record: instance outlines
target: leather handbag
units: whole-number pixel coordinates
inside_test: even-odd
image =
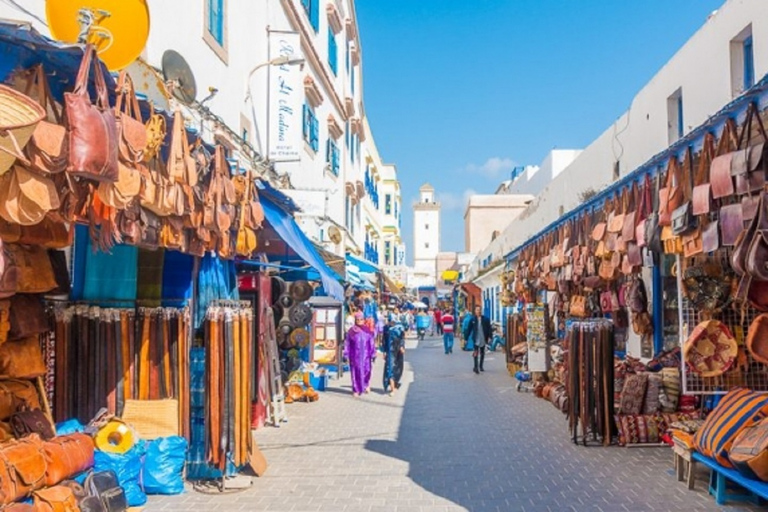
[[[122,512],[127,510],[128,506],[124,490],[119,484],[116,474],[110,470],[108,471],[93,472],[86,478],[84,487],[90,495],[99,497],[108,512]]]
[[[625,190],[615,196],[613,204],[614,204],[612,213],[609,220],[607,229],[609,233],[622,233],[624,222],[624,209],[626,205],[626,190]]]
[[[85,434],[77,433],[69,435],[56,437],[49,441],[43,443],[43,451],[47,461],[46,486],[56,485],[61,482],[93,467],[94,461],[94,443],[92,438]]]
[[[19,439],[35,434],[39,435],[44,440],[48,440],[55,437],[55,431],[52,423],[42,410],[38,409],[30,409],[17,412],[10,419],[10,424],[16,438]]]
[[[22,408],[35,409],[40,409],[40,404],[37,389],[30,380],[2,379],[0,382],[0,421],[5,421]]]
[[[640,214],[638,211],[640,207],[637,205],[638,197],[638,191],[637,184],[633,182],[629,191],[627,201],[627,205],[625,209],[624,220],[621,233],[623,241],[626,243],[632,242],[636,240],[636,230],[637,220]]]
[[[36,294],[17,294],[10,299],[10,329],[8,335],[8,340],[17,340],[41,334],[50,330],[50,327],[41,295]]]
[[[750,221],[756,216],[759,206],[760,194],[754,195],[748,195],[744,196],[741,200],[742,212],[742,216],[744,221]]]
[[[6,505],[30,495],[32,491],[42,488],[45,482],[46,462],[42,450],[42,442],[36,434],[23,439],[8,441],[0,446],[0,505]]]
[[[586,306],[587,301],[585,296],[581,295],[572,295],[571,298],[569,308],[569,312],[571,317],[585,318],[589,315]]]
[[[150,109],[150,113],[147,121],[145,125],[146,139],[147,139],[144,151],[144,162],[148,162],[155,158],[164,142],[166,137],[166,122],[164,116],[155,112],[153,103],[149,101]]]
[[[44,362],[40,345],[37,337],[31,337],[17,341],[8,341],[0,346],[0,377],[17,378],[34,378],[45,375],[47,370]]]
[[[611,281],[615,280],[618,276],[618,269],[614,262],[610,259],[602,259],[599,266],[598,274],[600,278],[606,281]]]
[[[162,219],[162,225],[160,233],[160,246],[169,249],[184,250],[188,243],[182,219],[178,217],[169,216]]]
[[[748,248],[745,261],[745,269],[748,274],[758,281],[768,281],[768,192],[763,192],[761,198],[758,209],[756,227],[757,227]]]
[[[719,225],[718,221],[709,221],[708,223],[704,224],[701,232],[702,244],[702,252],[707,253],[711,253],[719,249],[720,245]]]
[[[178,109],[174,114],[170,152],[167,161],[167,176],[172,183],[185,184],[192,187],[197,185],[198,178],[196,161],[191,155],[183,117]]]
[[[125,209],[141,193],[142,179],[141,173],[136,169],[125,164],[121,161],[118,165],[118,178],[116,182],[103,182],[99,184],[97,191],[99,197],[103,202],[111,207],[121,210]]]
[[[52,180],[40,174],[34,173],[22,165],[15,165],[11,170],[0,177],[0,217],[9,222],[23,226],[30,226],[41,222],[48,212],[58,209],[61,205],[57,189]]]
[[[709,182],[709,172],[714,152],[714,137],[711,133],[707,133],[704,138],[703,146],[699,156],[699,163],[694,178],[694,185],[692,195],[692,209],[693,215],[703,215],[709,213],[711,209],[711,186]]]
[[[733,155],[731,165],[731,173],[735,179],[735,189],[737,194],[741,195],[762,190],[766,181],[766,171],[763,161],[764,151],[768,148],[765,144],[768,140],[756,103],[751,103],[748,109],[747,114],[738,143],[737,150]],[[749,145],[752,128],[752,123],[755,118],[764,142],[753,146]]]
[[[69,133],[69,147],[67,171],[74,175],[97,181],[115,182],[118,178],[118,130],[114,112],[109,105],[104,75],[94,47],[90,44],[85,47],[83,58],[73,92],[68,92],[64,94],[67,126]],[[92,104],[88,92],[89,75],[92,64],[96,66],[95,79],[97,98],[96,104]]]
[[[33,492],[33,498],[35,509],[39,512],[81,512],[72,489],[66,486],[55,486]]]
[[[735,137],[735,122],[731,119],[727,119],[723,132],[718,143],[717,149],[710,168],[710,174],[712,198],[717,199],[733,195],[734,191],[733,179],[731,173],[731,163],[733,156],[732,150],[737,144]]]
[[[683,162],[683,169],[680,178],[680,183],[679,187],[682,192],[680,205],[671,212],[671,224],[673,235],[680,236],[695,229],[697,225],[697,220],[692,211],[692,205],[691,201],[692,189],[691,185],[693,161],[692,152],[690,146],[686,150]]]
[[[37,246],[24,246],[16,244],[8,244],[4,246],[17,273],[17,287],[15,291],[19,293],[46,293],[56,288],[56,282],[49,256],[45,248]]]
[[[671,225],[671,216],[673,211],[681,205],[683,201],[679,163],[675,157],[670,157],[668,164],[666,175],[666,185],[659,190],[659,220],[658,224],[663,227]]]
[[[744,225],[743,212],[741,203],[736,203],[723,206],[720,209],[720,226],[722,235],[721,242],[721,246],[733,246],[738,238],[740,233],[744,230]]]
[[[49,118],[53,115],[53,122],[44,119],[36,126],[31,138],[24,150],[32,168],[37,172],[45,174],[54,174],[65,170],[67,163],[67,132],[63,124],[61,112],[52,96],[46,74],[41,64],[30,69],[25,94],[33,96],[47,113]]]
[[[49,213],[40,223],[30,226],[25,226],[20,229],[18,240],[16,242],[23,245],[38,245],[50,249],[63,249],[72,245],[74,238],[74,224],[68,225],[53,219]]]
[[[126,71],[122,70],[118,76],[115,113],[119,137],[118,139],[119,159],[134,168],[144,157],[144,153],[147,143],[147,133],[146,128],[141,117],[141,113],[132,80]]]
[[[702,253],[703,251],[703,244],[702,231],[700,227],[698,227],[691,231],[681,236],[683,248],[683,253],[684,257],[689,258]]]
[[[750,247],[757,234],[761,220],[759,212],[762,212],[765,192],[760,197],[758,208],[758,214],[749,223],[746,229],[741,230],[736,239],[733,250],[731,254],[731,265],[734,271],[740,276],[747,274],[747,259]]]

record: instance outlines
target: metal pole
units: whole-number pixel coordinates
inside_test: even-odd
[[[267,65],[266,113],[265,132],[266,149],[265,153],[267,160],[270,160],[270,103],[271,81],[271,65]],[[271,31],[268,25],[267,30],[267,61],[271,61]]]

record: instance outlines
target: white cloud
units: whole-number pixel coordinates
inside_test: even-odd
[[[486,162],[481,165],[473,164],[468,164],[464,169],[466,172],[479,175],[490,178],[497,178],[502,172],[511,170],[515,167],[515,162],[511,158],[491,157]]]
[[[477,193],[474,189],[467,189],[461,194],[449,192],[440,192],[436,193],[438,202],[441,204],[441,209],[445,211],[456,210],[463,212],[466,208],[470,196],[471,196]]]

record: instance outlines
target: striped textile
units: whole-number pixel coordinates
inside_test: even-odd
[[[755,393],[745,388],[735,388],[723,397],[715,409],[710,413],[701,429],[695,434],[694,441],[696,450],[704,455],[715,459],[721,465],[730,468],[734,467],[727,456],[738,434],[745,428],[753,426],[768,416],[768,395]]]

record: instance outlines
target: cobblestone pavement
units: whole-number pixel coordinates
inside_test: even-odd
[[[690,491],[672,475],[672,452],[665,448],[578,447],[569,442],[564,416],[543,400],[515,391],[513,379],[507,373],[501,352],[486,357],[486,372],[478,376],[471,372],[471,355],[458,349],[452,355],[444,355],[439,339],[428,339],[417,347],[409,340],[403,388],[394,398],[381,393],[381,359],[376,364],[373,393],[357,399],[351,395],[348,377],[331,383],[331,389],[315,404],[294,404],[287,406],[290,421],[279,428],[264,427],[255,435],[270,465],[265,477],[255,479],[252,487],[242,493],[212,496],[189,491],[179,497],[151,498],[146,510],[374,511],[566,511],[699,511],[720,510],[706,491],[706,471],[700,467],[695,491]],[[759,510],[732,506],[725,510]]]

